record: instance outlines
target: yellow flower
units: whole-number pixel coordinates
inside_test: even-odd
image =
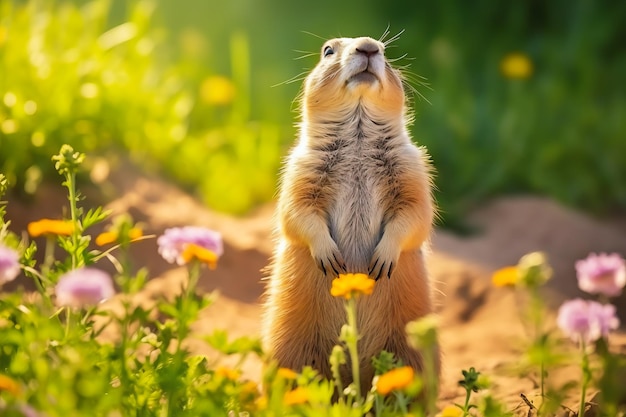
[[[241,387],[242,394],[243,393],[256,395],[259,393],[258,384],[252,381],[245,381]]]
[[[223,377],[224,378],[229,379],[233,381],[237,381],[240,376],[240,372],[236,370],[226,367],[220,366],[215,369],[215,374]]]
[[[414,370],[410,367],[406,366],[393,369],[379,376],[376,385],[376,391],[382,395],[386,395],[395,390],[400,390],[408,387],[414,381]]]
[[[436,416],[439,417],[462,417],[464,414],[463,409],[462,411],[459,407],[452,405],[448,405]]]
[[[494,272],[492,276],[492,282],[494,286],[498,287],[511,286],[515,286],[519,280],[519,275],[518,268],[514,266],[507,266],[509,267],[502,268]]]
[[[296,372],[288,368],[279,368],[276,375],[283,379],[288,380],[293,380],[297,379],[298,375]]]
[[[500,70],[505,77],[513,79],[525,79],[530,77],[533,72],[533,63],[527,55],[520,53],[510,53],[503,58],[500,64]]]
[[[255,405],[257,410],[264,410],[267,408],[268,404],[268,400],[267,396],[263,395],[259,395],[254,402]]]
[[[21,389],[19,385],[16,381],[9,377],[5,375],[0,374],[0,392],[5,391],[9,392],[14,396],[19,396],[21,393]]]
[[[195,259],[208,265],[210,269],[215,269],[217,265],[218,256],[212,251],[199,245],[191,243],[187,244],[181,255],[185,263],[189,263],[191,260]]]
[[[302,387],[298,387],[294,389],[285,393],[283,401],[285,405],[294,405],[303,404],[308,401],[308,393],[306,389]]]
[[[362,294],[366,295],[370,295],[373,291],[375,280],[369,278],[368,274],[358,273],[355,274],[349,273],[347,274],[340,274],[338,278],[334,279],[332,282],[331,295],[335,297],[343,297],[350,300],[353,296],[357,296]]]
[[[41,220],[29,223],[27,227],[29,235],[32,237],[37,237],[43,235],[51,235],[68,236],[72,234],[74,230],[74,224],[70,221],[63,220],[41,219]]]
[[[200,89],[200,95],[203,101],[206,103],[214,105],[225,105],[230,103],[233,101],[235,94],[235,87],[231,80],[222,76],[212,76],[205,79],[202,83]]]
[[[239,398],[241,402],[251,402],[257,399],[260,395],[258,387],[256,383],[252,381],[246,381],[241,385],[241,389],[239,393]]]
[[[119,238],[119,234],[116,232],[107,231],[109,232],[104,232],[100,234],[96,237],[95,242],[98,246],[102,246],[113,243],[118,242]],[[129,231],[129,239],[133,240],[137,239],[143,236],[142,230],[138,228],[131,228]]]

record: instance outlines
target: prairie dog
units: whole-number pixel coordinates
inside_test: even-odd
[[[407,344],[405,324],[431,312],[430,287],[421,248],[429,239],[435,210],[431,193],[431,167],[426,152],[413,144],[406,127],[408,117],[401,75],[385,60],[383,43],[367,37],[331,39],[323,45],[319,62],[305,80],[298,140],[290,153],[283,169],[277,210],[278,222],[278,240],[271,266],[264,308],[263,336],[266,348],[279,365],[297,370],[309,364],[330,379],[329,356],[346,318],[343,301],[330,296],[331,281],[341,272],[365,273],[378,281],[372,295],[360,298],[357,307],[362,384],[369,388],[373,374],[371,359],[383,350],[391,351],[406,364],[421,370],[421,355]]]

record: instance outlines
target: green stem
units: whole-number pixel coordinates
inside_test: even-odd
[[[377,416],[381,415],[384,403],[383,402],[380,396],[381,395],[376,395],[374,401],[375,401],[374,405],[375,409],[375,414],[373,415]]]
[[[425,349],[423,354],[424,364],[424,368],[427,391],[427,415],[436,415],[436,404],[438,393],[438,377],[434,366],[435,360],[435,356],[433,353],[433,348],[429,346]]]
[[[77,252],[78,248],[78,239],[80,231],[78,229],[77,206],[77,201],[75,186],[75,173],[69,172],[66,176],[67,186],[69,194],[70,210],[71,220],[74,226],[74,228],[71,236],[72,242],[72,251],[71,255],[72,265],[72,269],[76,269],[78,266],[78,256]]]
[[[122,319],[118,318],[121,329],[120,351],[121,355],[121,367],[120,374],[122,379],[122,383],[125,389],[131,385],[131,383],[127,366],[126,356],[126,352],[128,347],[128,329],[130,325],[130,303],[125,299],[123,303],[124,307],[124,314]]]
[[[336,364],[336,366],[332,366],[332,370],[334,382],[336,388],[340,403],[343,403],[345,399],[344,398],[343,387],[339,370],[340,365],[342,364]]]
[[[55,237],[51,235],[47,235],[46,240],[44,252],[44,261],[41,267],[41,273],[35,275],[34,280],[38,290],[49,307],[51,305],[50,296],[46,289],[46,285],[44,283],[44,276],[47,283],[50,283],[49,277],[50,271],[55,259],[54,256],[55,241]]]
[[[530,289],[531,299],[530,315],[533,326],[533,339],[535,344],[540,343],[541,352],[545,352],[545,342],[543,334],[543,317],[545,317],[544,310],[544,305],[538,287],[533,287]],[[545,397],[545,365],[544,356],[542,353],[540,361],[540,376],[539,374],[540,384],[541,400],[542,404]]]
[[[583,417],[585,413],[586,395],[586,391],[588,383],[590,379],[589,359],[586,350],[586,345],[584,340],[581,336],[580,348],[581,347],[582,358],[582,362],[581,366],[582,370],[582,379],[581,396],[578,416]]]
[[[178,327],[177,344],[176,353],[178,354],[181,350],[183,340],[187,337],[189,330],[189,306],[199,280],[201,262],[193,260],[189,265],[188,270],[188,282],[181,295],[182,299],[181,309]]]
[[[72,318],[72,311],[70,306],[66,307],[66,318],[65,337],[65,341],[67,342],[69,337],[70,329]]]
[[[47,235],[46,240],[44,256],[44,262],[41,268],[41,272],[43,276],[48,276],[50,269],[53,264],[55,259],[54,255],[54,251],[56,238],[52,235]]]
[[[193,260],[189,266],[189,279],[186,287],[184,291],[184,295],[187,300],[192,296],[195,291],[200,275],[200,270],[201,264],[199,261]]]
[[[407,415],[408,411],[407,400],[404,394],[404,393],[399,392],[401,393],[396,393],[396,402],[402,413],[402,415]]]
[[[467,388],[466,387],[466,392],[465,403],[463,409],[463,417],[465,417],[469,415],[469,404],[472,390]]]
[[[35,275],[34,277],[34,281],[37,288],[37,289],[48,306],[52,305],[51,304],[49,295],[44,284],[43,279],[39,275]]]
[[[354,298],[350,298],[347,303],[346,309],[347,311],[348,324],[351,329],[355,337],[347,343],[350,356],[352,372],[352,377],[357,399],[359,402],[361,398],[360,385],[360,367],[358,353],[358,335],[356,317],[356,301]]]

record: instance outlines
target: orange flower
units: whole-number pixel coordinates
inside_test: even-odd
[[[346,274],[340,274],[338,278],[334,279],[332,282],[331,295],[335,297],[344,297],[346,300],[362,294],[369,295],[373,292],[375,281],[366,274],[360,273],[350,273]]]
[[[112,243],[116,242],[118,238],[118,234],[114,232],[103,232],[96,237],[95,242],[98,246],[103,246]]]
[[[454,405],[448,405],[436,416],[439,417],[461,417],[465,414],[464,413],[462,409]]]
[[[303,404],[308,401],[308,393],[306,389],[302,387],[298,387],[294,389],[285,393],[283,401],[284,405],[294,405]]]
[[[210,269],[216,269],[218,257],[216,253],[206,248],[195,244],[191,243],[186,245],[181,255],[185,263],[189,263],[191,260],[195,259],[208,265]]]
[[[277,372],[277,375],[281,378],[287,380],[293,380],[297,379],[298,375],[296,372],[288,368],[279,368]]]
[[[98,246],[103,246],[109,244],[114,243],[119,241],[119,234],[115,232],[107,231],[109,232],[104,232],[100,234],[96,237],[95,242]],[[142,230],[138,228],[130,228],[128,237],[132,240],[138,239],[143,236]]]
[[[410,367],[406,366],[393,369],[379,376],[376,385],[376,391],[382,395],[386,395],[395,390],[400,390],[408,387],[414,381],[414,370]]]
[[[21,393],[21,389],[19,385],[16,381],[9,377],[5,375],[0,374],[0,392],[5,391],[9,392],[14,396],[19,396]]]
[[[510,266],[508,267],[502,268],[494,272],[492,276],[492,282],[494,286],[498,287],[511,286],[515,286],[519,280],[519,275],[518,268],[514,266]]]
[[[533,70],[533,63],[527,55],[520,53],[510,53],[502,59],[500,66],[500,70],[505,77],[512,79],[525,79],[531,77]]]
[[[29,235],[32,237],[37,237],[43,235],[49,235],[70,236],[74,231],[74,225],[71,221],[63,220],[41,219],[41,220],[29,223],[27,227]]]

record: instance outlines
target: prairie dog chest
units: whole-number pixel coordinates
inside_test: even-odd
[[[338,131],[336,136],[326,137],[323,143],[310,144],[309,150],[316,163],[311,168],[320,175],[323,182],[322,193],[328,202],[326,216],[331,235],[344,255],[350,269],[363,270],[370,258],[383,230],[385,215],[390,203],[388,197],[388,184],[392,181],[389,167],[396,165],[395,156],[397,145],[392,137],[383,130],[379,132],[365,122],[359,122],[357,127],[347,132]],[[370,132],[363,131],[370,128]]]

